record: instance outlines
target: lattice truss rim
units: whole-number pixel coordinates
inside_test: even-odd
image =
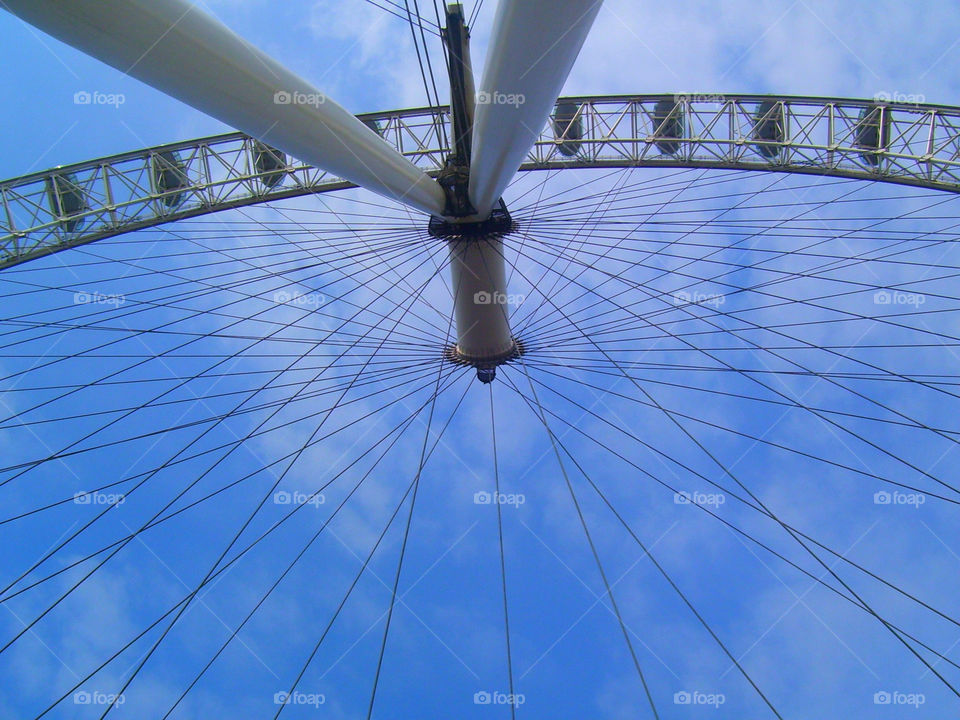
[[[559,99],[554,113],[520,169],[524,171],[561,168],[630,167],[697,167],[820,174],[919,186],[960,193],[960,107],[844,99],[749,95],[639,95],[566,97]],[[353,187],[349,182],[275,151],[252,138],[236,132],[129,152],[0,182],[0,268],[96,240],[199,215],[276,200]],[[432,175],[440,170],[449,150],[443,146],[441,124],[450,125],[449,109],[441,106],[365,114],[359,117],[407,158]]]

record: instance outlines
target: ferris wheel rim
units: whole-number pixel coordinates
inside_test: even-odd
[[[572,118],[554,112],[519,171],[606,168],[695,168],[805,174],[911,186],[960,194],[960,106],[879,102],[875,100],[750,94],[694,95],[661,93],[646,95],[584,95],[558,98],[556,108],[578,108]],[[238,131],[155,146],[40,171],[0,182],[0,269],[101,239],[234,208],[358,187],[354,184],[285,155],[277,168],[255,173],[250,167],[257,149],[270,147]],[[356,116],[432,177],[441,171],[446,154],[439,128],[450,119],[447,105],[364,113]],[[876,111],[880,114],[874,125],[887,147],[875,151],[856,146],[857,116]],[[765,131],[756,109],[772,103],[783,122],[781,139],[759,140],[751,136]],[[58,190],[65,178],[77,184],[81,206],[68,214],[51,195],[51,183]],[[671,103],[681,130],[678,137],[663,136],[666,120],[654,129],[657,108]],[[833,136],[825,144],[808,143],[813,122],[828,123]],[[173,172],[175,187],[163,191],[149,175],[164,171]],[[226,168],[219,178],[200,166],[212,160]],[[122,200],[114,197],[115,186],[123,179],[129,196]],[[261,181],[270,174],[281,181],[268,186]],[[166,158],[177,158],[182,167],[168,166]],[[124,178],[124,172],[140,173],[139,179]],[[645,122],[646,129],[632,129]]]

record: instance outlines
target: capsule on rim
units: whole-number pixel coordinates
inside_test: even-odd
[[[754,118],[754,125],[752,137],[758,143],[754,146],[758,152],[766,158],[770,160],[777,158],[780,153],[785,134],[785,115],[783,103],[773,100],[765,100],[758,105]]]
[[[375,118],[362,118],[361,120],[364,125],[378,135],[378,136],[383,137],[384,133],[384,129],[381,123],[381,121]]]
[[[578,154],[582,146],[583,130],[582,105],[571,102],[560,102],[556,106],[553,118],[553,126],[555,138],[558,143],[558,149],[561,154],[568,157],[573,157]]]
[[[87,211],[89,207],[84,190],[78,183],[74,174],[70,173],[54,173],[46,179],[46,187],[48,200],[52,214],[59,218],[59,224],[62,230],[69,233],[77,231],[84,224],[84,219],[78,216]]]
[[[653,120],[653,134],[656,146],[661,153],[667,155],[675,155],[680,149],[681,144],[679,141],[683,139],[685,134],[683,105],[673,100],[664,99],[657,102],[654,107]]]
[[[886,105],[873,103],[864,107],[860,113],[855,128],[854,146],[865,151],[860,153],[861,158],[873,167],[878,167],[882,158],[881,152],[886,150],[889,143],[891,116],[891,111]]]
[[[268,189],[272,189],[283,183],[288,170],[287,155],[281,151],[261,141],[254,141],[253,150],[255,171],[261,183]]]
[[[159,194],[164,205],[169,208],[174,208],[182,204],[186,196],[190,184],[185,165],[178,152],[170,150],[159,151],[152,155],[152,167],[155,192]]]

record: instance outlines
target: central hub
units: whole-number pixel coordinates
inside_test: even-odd
[[[511,333],[508,308],[503,237],[516,229],[503,201],[489,216],[479,217],[469,198],[474,108],[474,83],[469,57],[469,33],[460,3],[453,3],[447,6],[447,24],[441,33],[448,52],[448,70],[451,86],[451,120],[452,140],[447,163],[436,179],[443,189],[446,199],[443,217],[432,217],[427,230],[431,236],[447,243],[456,317],[457,343],[449,352],[453,361],[475,367],[480,381],[488,384],[494,379],[497,366],[519,355],[520,350]]]
[[[486,238],[501,238],[512,233],[516,230],[516,225],[506,208],[502,204],[494,209],[486,220],[474,221],[460,218],[454,219],[431,217],[428,228],[429,235],[434,238],[446,240],[478,240]]]
[[[431,236],[447,242],[454,301],[457,332],[457,341],[452,353],[458,363],[471,365],[477,368],[479,379],[483,382],[493,381],[496,366],[519,356],[520,350],[512,335],[510,327],[503,238],[515,230],[515,224],[502,203],[488,218],[478,221],[455,218],[432,218],[428,229]]]
[[[526,352],[524,345],[519,339],[514,339],[513,348],[508,355],[494,360],[480,361],[467,359],[460,352],[456,345],[451,345],[446,347],[443,354],[445,359],[452,364],[463,366],[471,366],[476,368],[478,379],[484,383],[492,382],[496,374],[496,367],[520,359]]]

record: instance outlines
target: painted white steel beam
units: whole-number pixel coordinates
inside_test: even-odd
[[[488,215],[528,154],[549,115],[600,8],[602,0],[501,0],[497,9],[490,46],[478,92],[473,132],[472,159],[469,189],[470,200],[481,218]]]
[[[297,158],[338,175],[369,190],[397,200],[429,214],[442,215],[446,198],[438,184],[348,112],[313,86],[232,32],[229,28],[187,0],[5,0],[0,6],[54,37],[194,107]]]

